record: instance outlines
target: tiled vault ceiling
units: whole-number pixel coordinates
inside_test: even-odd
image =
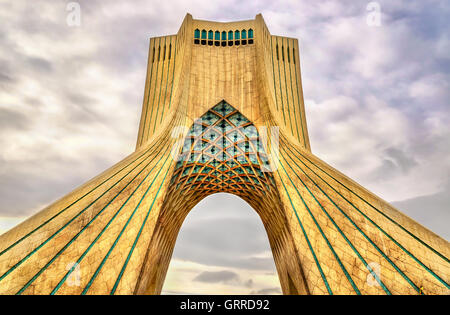
[[[256,195],[264,195],[274,188],[274,179],[270,172],[265,172],[269,167],[268,159],[256,128],[247,118],[226,102],[222,101],[194,122],[185,139],[171,182],[177,191],[200,191],[207,194],[218,192],[229,192],[245,198]]]

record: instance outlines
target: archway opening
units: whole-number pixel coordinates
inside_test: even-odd
[[[262,222],[266,231],[282,288],[285,294],[295,291],[289,287],[288,274],[295,275],[295,282],[299,284],[298,292],[308,293],[301,265],[275,181],[269,157],[259,136],[259,132],[252,122],[224,100],[222,100],[194,122],[179,146],[179,151],[169,184],[169,188],[163,201],[152,237],[140,274],[135,294],[157,294],[161,293],[179,231],[188,213],[205,198],[220,193],[228,193],[243,200],[255,210]],[[262,288],[267,290],[258,293],[269,293],[270,288]],[[221,204],[216,202],[216,206]]]
[[[281,289],[268,237],[260,217],[248,203],[236,196],[225,193],[219,193],[208,196],[194,207],[186,218],[179,232],[169,267],[161,294],[281,294]]]

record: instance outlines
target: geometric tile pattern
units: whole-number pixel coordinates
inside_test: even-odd
[[[258,192],[266,196],[266,191],[274,188],[275,183],[271,172],[264,171],[269,169],[269,162],[255,126],[234,108],[223,100],[194,122],[187,135],[177,163],[175,172],[171,180],[171,184],[176,184],[176,189],[183,191],[207,190],[211,193],[224,191],[241,195],[253,195]]]

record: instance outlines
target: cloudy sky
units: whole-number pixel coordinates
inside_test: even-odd
[[[254,18],[257,13],[262,13],[272,34],[299,38],[304,95],[312,149],[314,153],[446,239],[450,239],[450,52],[450,1],[431,0],[377,1],[381,14],[381,26],[367,24],[369,1],[352,0],[344,1],[191,1],[80,1],[81,26],[70,27],[66,22],[68,1],[0,1],[0,234],[120,160],[134,150],[145,81],[149,37],[176,33],[187,11],[199,19],[229,21]],[[266,235],[259,216],[241,200],[230,195],[222,194],[208,197],[190,213],[180,233],[163,291],[167,293],[280,293],[280,288]]]

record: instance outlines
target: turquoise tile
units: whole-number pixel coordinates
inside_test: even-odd
[[[213,113],[214,112],[208,111],[207,113],[200,118],[202,123],[203,123],[210,126],[217,122],[220,118],[220,117]]]

